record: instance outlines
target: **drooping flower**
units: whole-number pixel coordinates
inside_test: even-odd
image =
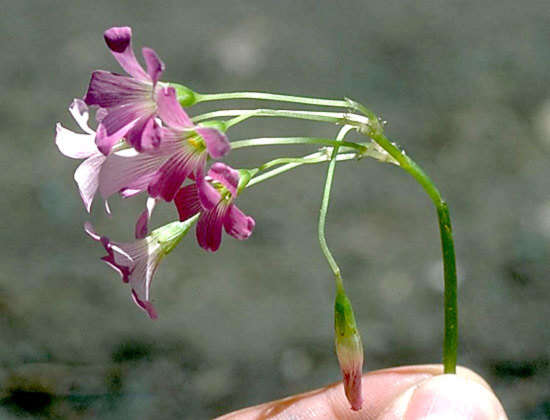
[[[130,284],[132,297],[135,303],[153,319],[157,318],[157,313],[151,301],[150,292],[152,279],[162,259],[171,252],[188,231],[196,220],[196,217],[183,222],[172,222],[155,230],[145,237],[129,243],[111,241],[108,237],[98,235],[88,221],[85,225],[85,231],[91,238],[101,243],[108,254],[100,258],[119,273],[123,282]]]
[[[131,77],[121,75],[101,70],[94,71],[84,100],[88,105],[97,105],[103,109],[101,121],[96,134],[96,143],[99,150],[107,156],[114,144],[124,137],[137,151],[148,150],[158,147],[161,141],[162,135],[159,124],[156,120],[157,109],[156,96],[158,89],[158,81],[164,70],[164,64],[153,49],[143,47],[142,53],[146,63],[146,72],[135,57],[131,42],[132,33],[130,27],[114,27],[104,31],[104,39],[111,52],[120,65]]]
[[[251,234],[256,223],[253,218],[244,214],[234,203],[238,192],[240,176],[238,171],[218,161],[209,169],[207,177],[198,179],[195,183],[185,186],[179,190],[174,199],[175,204],[181,221],[187,220],[195,214],[200,213],[199,219],[196,230],[196,234],[199,245],[204,249],[214,252],[220,247],[222,235],[222,226],[228,234],[239,240],[247,239]]]
[[[352,410],[357,411],[361,409],[363,401],[362,392],[362,381],[363,349],[361,339],[357,327],[351,303],[345,293],[343,287],[339,286],[337,292],[335,302],[335,339],[336,351],[343,378],[344,390]]]
[[[158,112],[166,127],[162,129],[164,142],[172,148],[171,156],[161,165],[148,186],[148,193],[153,197],[160,197],[167,201],[171,201],[184,180],[188,177],[201,180],[204,176],[206,160],[208,156],[217,159],[226,155],[230,150],[230,144],[226,136],[215,127],[195,126],[177,101],[175,89],[171,87],[165,87],[158,92]]]

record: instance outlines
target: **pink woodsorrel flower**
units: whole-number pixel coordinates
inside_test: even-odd
[[[83,201],[87,211],[89,212],[95,195],[98,191],[105,201],[113,194],[120,193],[124,196],[130,196],[146,189],[155,172],[169,156],[171,152],[169,148],[155,151],[150,153],[138,153],[133,149],[114,150],[107,157],[99,151],[94,141],[96,133],[88,125],[89,114],[87,105],[80,99],[75,99],[69,108],[73,117],[84,133],[76,133],[64,128],[59,122],[56,127],[55,143],[63,155],[76,159],[85,159],[75,172],[74,178],[77,183]]]
[[[129,243],[111,241],[108,237],[98,235],[89,222],[85,223],[85,232],[93,239],[102,243],[108,255],[100,258],[119,273],[124,283],[128,283],[131,288],[132,298],[139,307],[146,311],[153,320],[158,317],[150,298],[150,291],[152,279],[162,259],[171,252],[191,227],[195,220],[194,218],[184,222],[172,222],[155,230],[145,237]]]
[[[160,166],[150,183],[148,189],[149,194],[153,197],[160,197],[167,201],[171,201],[184,180],[188,177],[199,179],[204,178],[206,160],[208,156],[216,159],[225,156],[230,150],[230,144],[226,136],[218,129],[210,127],[195,126],[177,101],[175,89],[171,87],[161,88],[158,94],[158,111],[161,118],[167,127],[162,129],[164,141],[172,150],[170,157]]]
[[[196,230],[196,234],[199,245],[203,248],[213,252],[217,250],[221,243],[222,225],[228,234],[239,240],[247,239],[251,234],[255,225],[254,219],[246,215],[233,203],[237,196],[240,176],[238,171],[218,161],[210,169],[206,178],[197,179],[196,183],[181,188],[175,196],[174,201],[181,221],[186,220],[200,212],[200,216]]]
[[[114,27],[104,31],[104,38],[111,52],[120,65],[131,77],[121,75],[101,70],[94,71],[84,100],[89,105],[98,105],[102,110],[102,118],[96,134],[96,143],[100,151],[105,155],[109,154],[112,146],[124,137],[137,151],[148,150],[158,147],[161,141],[161,134],[160,126],[156,120],[157,106],[156,101],[157,83],[164,70],[164,64],[153,50],[145,47],[141,50],[146,63],[147,72],[138,62],[134,54],[131,43],[132,29],[128,27]]]

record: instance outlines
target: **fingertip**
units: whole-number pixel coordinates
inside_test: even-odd
[[[492,391],[486,386],[485,381],[480,382],[477,375],[459,371],[459,375],[450,374],[435,376],[406,391],[392,402],[379,418],[379,420],[415,420],[462,419],[467,418],[473,420],[503,420],[508,419],[500,403]]]

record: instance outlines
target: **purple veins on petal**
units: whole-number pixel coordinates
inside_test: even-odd
[[[216,163],[209,171],[207,177],[200,178],[193,184],[181,188],[175,196],[174,200],[181,222],[188,219],[199,212],[200,214],[196,229],[196,235],[199,245],[206,250],[214,252],[220,247],[222,236],[222,226],[228,234],[239,240],[247,239],[252,233],[256,223],[253,218],[244,214],[234,203],[237,194],[236,187],[239,181],[239,172],[224,164]],[[217,182],[222,186],[218,189],[211,184]],[[231,192],[227,186],[231,188],[235,193]]]
[[[177,209],[180,221],[184,221],[188,219],[201,211],[202,209],[198,194],[198,188],[196,183],[182,187],[173,199]]]

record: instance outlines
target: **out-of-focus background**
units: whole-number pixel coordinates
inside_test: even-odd
[[[255,90],[333,98],[349,96],[367,105],[388,121],[387,132],[430,174],[449,203],[453,217],[460,284],[460,363],[478,371],[491,383],[512,419],[550,419],[550,308],[550,186],[550,9],[546,1],[383,1],[279,0],[126,2],[98,1],[3,1],[0,19],[2,217],[0,265],[0,418],[115,419],[199,419],[336,382],[340,375],[333,349],[332,304],[334,285],[316,239],[317,218],[326,166],[307,166],[250,189],[239,198],[239,207],[257,220],[254,236],[242,243],[226,236],[216,255],[200,250],[191,234],[162,263],[153,284],[154,300],[160,316],[155,323],[134,306],[119,276],[98,260],[103,250],[83,234],[83,221],[92,220],[100,232],[122,241],[131,239],[133,224],[146,198],[112,199],[113,218],[106,217],[98,201],[88,217],[71,178],[78,162],[63,157],[53,143],[55,122],[77,129],[66,109],[73,98],[83,96],[93,69],[121,70],[103,43],[102,32],[112,25],[130,25],[134,32],[134,48],[153,47],[167,64],[164,79],[184,83],[200,92]],[[328,221],[328,240],[342,268],[363,336],[368,369],[440,361],[442,339],[442,271],[435,211],[426,195],[411,178],[394,166],[364,160],[338,165]],[[280,135],[335,136],[336,126],[259,118],[229,132],[231,139]],[[250,168],[277,155],[297,156],[312,149],[290,147],[249,149],[231,154],[229,163]],[[266,107],[266,103],[225,102],[189,110],[191,114],[221,107]],[[166,203],[154,216],[155,227],[177,216],[174,208]]]

